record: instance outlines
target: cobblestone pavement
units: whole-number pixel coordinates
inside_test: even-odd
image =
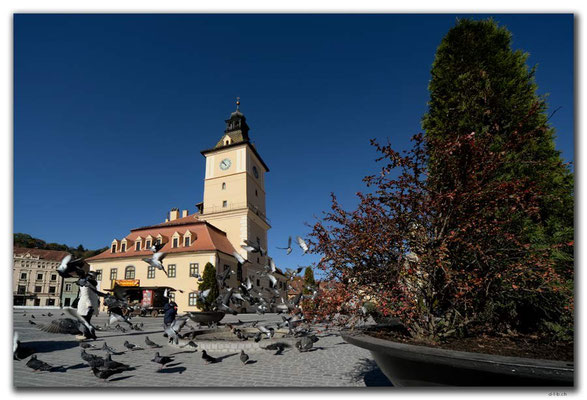
[[[145,336],[162,345],[161,355],[174,355],[175,361],[159,372],[157,364],[151,362],[156,350],[128,351],[112,359],[132,365],[136,369],[115,375],[105,382],[95,377],[88,366],[81,360],[79,343],[73,335],[52,334],[43,332],[28,322],[33,314],[37,323],[46,323],[55,318],[60,318],[61,310],[51,310],[53,317],[43,317],[49,310],[14,310],[14,330],[19,331],[21,343],[35,348],[39,359],[55,366],[64,366],[56,372],[35,372],[25,366],[27,359],[13,362],[13,383],[16,388],[39,387],[178,387],[344,387],[387,386],[391,384],[376,365],[368,351],[346,343],[339,335],[332,333],[321,333],[313,351],[302,353],[293,348],[286,349],[281,356],[267,350],[248,352],[251,362],[243,367],[237,351],[208,351],[211,356],[223,358],[220,363],[206,365],[201,356],[201,351],[192,352],[164,344],[168,341],[162,336],[162,318],[133,318],[133,322],[144,322],[143,331],[130,331],[123,333],[116,331],[97,332],[98,340],[89,342],[101,347],[104,342],[119,351],[126,350],[123,345],[125,340],[144,347]],[[237,316],[227,315],[222,322],[236,322],[238,318],[244,322],[261,321],[270,322],[282,320],[275,313],[261,316],[254,314],[241,314]],[[102,313],[91,320],[94,325],[103,325],[106,321],[106,315]],[[90,351],[104,357],[104,351]]]

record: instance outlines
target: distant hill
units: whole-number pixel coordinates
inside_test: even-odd
[[[86,258],[91,257],[105,251],[109,247],[93,250],[87,249],[81,244],[76,248],[67,246],[67,245],[55,243],[47,243],[41,239],[35,238],[30,235],[22,233],[14,233],[14,247],[35,248],[47,250],[51,250],[66,251],[72,254],[76,258]]]

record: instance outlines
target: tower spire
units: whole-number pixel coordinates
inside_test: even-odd
[[[239,111],[240,101],[240,97],[237,96],[236,99],[236,110]]]

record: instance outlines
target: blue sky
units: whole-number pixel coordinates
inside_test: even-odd
[[[334,192],[348,209],[356,204],[355,193],[364,189],[361,178],[379,169],[369,139],[389,140],[398,150],[409,147],[409,137],[419,131],[428,98],[427,86],[436,47],[458,15],[21,15],[14,16],[14,232],[24,232],[48,241],[96,248],[109,245],[112,239],[125,237],[131,228],[162,222],[172,206],[193,211],[202,198],[205,163],[200,151],[212,147],[224,131],[224,121],[234,109],[235,96],[241,96],[241,111],[246,115],[251,138],[271,170],[266,179],[267,209],[272,226],[269,235],[269,248],[279,267],[294,267],[317,259],[313,256],[300,256],[299,249],[287,257],[273,247],[284,245],[289,235],[307,235],[310,225],[329,207],[329,193]],[[529,63],[538,65],[536,77],[540,94],[548,93],[551,109],[560,108],[550,120],[557,132],[557,145],[566,161],[574,161],[573,15],[494,15],[495,19],[513,32],[513,47],[530,53]]]

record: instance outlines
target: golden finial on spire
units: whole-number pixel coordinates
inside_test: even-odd
[[[239,110],[240,102],[240,97],[236,97],[237,101],[236,100],[237,111]]]

